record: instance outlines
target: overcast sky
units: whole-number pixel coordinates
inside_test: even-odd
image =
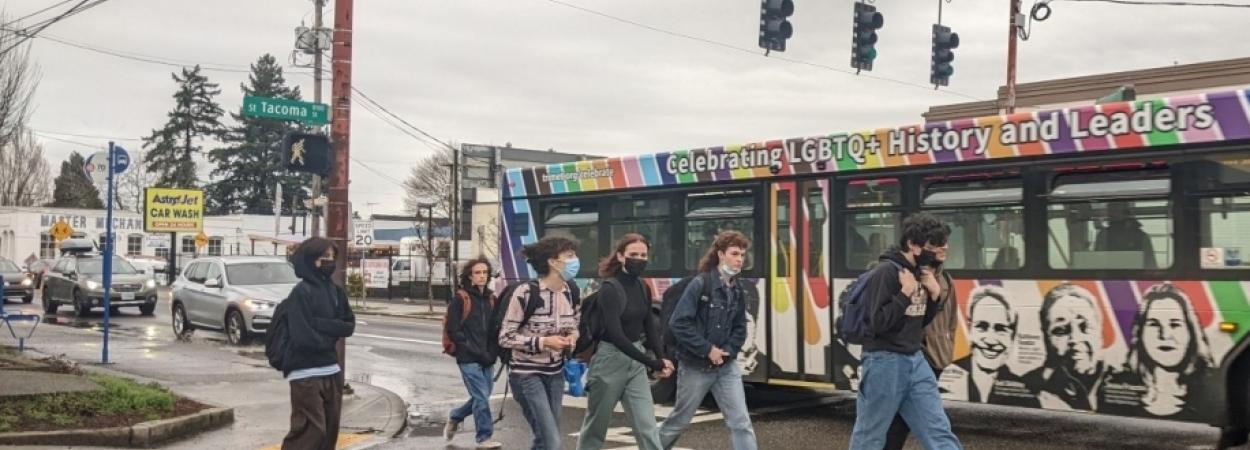
[[[927,89],[931,24],[937,19],[937,1],[879,0],[874,3],[885,16],[875,70],[864,75],[899,80],[919,87],[850,74],[851,0],[795,0],[794,30],[785,58],[830,66],[833,70],[788,62],[640,28],[545,0],[356,0],[354,84],[399,116],[443,140],[609,155],[684,149],[915,123],[930,105],[991,98],[1005,79],[1008,1],[956,0],[944,6],[943,21],[962,37],[950,89]],[[1018,77],[1023,82],[1248,56],[1250,9],[1127,6],[1057,0],[1049,21],[1033,24],[1031,39],[1020,44]],[[243,69],[266,52],[289,64],[296,25],[312,22],[312,0],[113,0],[50,27],[44,34],[99,48],[178,63],[203,63],[225,69]],[[121,59],[38,38],[31,52],[42,73],[32,123],[36,131],[137,139],[163,124],[173,104],[172,67]],[[639,23],[755,51],[760,3],[753,0],[560,0]],[[397,182],[431,149],[357,106],[352,107],[352,202],[361,213],[402,212],[403,193]],[[226,111],[237,110],[246,74],[212,70],[207,75],[223,89],[218,101]],[[12,18],[55,4],[55,0],[0,0],[0,7]],[[44,138],[47,155],[54,168],[79,146]],[[310,70],[289,67],[287,79],[312,98]],[[81,142],[104,146],[102,139],[54,135]],[[142,145],[136,141],[118,141],[133,151]],[[333,23],[333,4],[326,9],[327,27]],[[385,178],[362,167],[361,162],[387,174]]]

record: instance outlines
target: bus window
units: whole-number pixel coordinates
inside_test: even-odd
[[[945,267],[951,269],[992,270],[1013,270],[1023,267],[1024,253],[1022,186],[1020,179],[1007,179],[933,183],[926,188],[923,207],[951,228]]]
[[[545,220],[542,238],[555,236],[572,239],[579,243],[579,253],[583,260],[590,261],[596,260],[601,254],[598,226],[599,219],[598,204],[593,202],[564,202],[548,205],[545,210]],[[578,277],[597,277],[597,264],[582,264]]]
[[[626,197],[613,201],[611,208],[612,217],[610,231],[613,243],[623,235],[631,232],[643,235],[651,243],[648,270],[667,270],[671,268],[673,251],[670,228],[670,201],[662,198],[634,198]]]
[[[887,207],[896,206],[901,203],[901,190],[899,180],[895,178],[884,178],[880,179],[860,180],[848,181],[846,187],[846,208],[854,208]]]
[[[845,253],[847,268],[854,270],[865,269],[869,268],[877,262],[880,255],[890,246],[895,244],[899,238],[896,233],[900,220],[900,212],[872,212],[872,213],[847,214],[846,241],[850,250]]]
[[[1250,266],[1242,257],[1243,252],[1250,251],[1250,196],[1224,196],[1202,199],[1200,205],[1200,219],[1202,223],[1200,230],[1200,243],[1204,251],[1203,268],[1245,268]],[[1222,256],[1222,260],[1206,261],[1206,249],[1216,249],[1215,256]]]
[[[733,190],[698,193],[692,193],[687,197],[685,213],[687,238],[685,244],[686,253],[685,257],[686,269],[696,270],[700,260],[720,232],[728,230],[739,231],[752,240],[753,247],[761,245],[755,238],[755,198],[751,192],[743,190]],[[743,271],[748,271],[753,268],[754,258],[748,255]]]
[[[1172,220],[1170,203],[1165,197],[1170,189],[1170,180],[1164,172],[1095,173],[1091,176],[1071,176],[1059,178],[1051,192],[1048,220],[1049,260],[1051,267],[1057,269],[1162,269],[1171,267],[1173,256]]]

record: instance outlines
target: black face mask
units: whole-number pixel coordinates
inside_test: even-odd
[[[918,267],[926,267],[937,268],[942,264],[937,259],[936,253],[925,248],[916,259],[916,263]]]
[[[633,258],[626,258],[623,266],[626,271],[627,272],[632,275],[640,275],[645,269],[649,261],[647,259]]]
[[[318,271],[323,275],[328,278],[332,276],[336,269],[336,264],[333,262],[322,262],[322,264],[318,267]]]

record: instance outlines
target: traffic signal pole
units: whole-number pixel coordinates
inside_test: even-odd
[[[1014,113],[1016,101],[1016,67],[1018,31],[1020,10],[1020,0],[1008,0],[1010,4],[1009,37],[1008,45],[1006,97],[1005,111],[1008,115]]]
[[[353,0],[335,0],[335,15],[331,60],[332,74],[331,121],[331,141],[333,153],[333,165],[329,180],[326,236],[335,243],[338,250],[335,256],[337,270],[332,278],[339,286],[343,286],[348,253],[348,225],[350,218],[349,191],[350,133],[350,121],[352,60]],[[337,345],[340,366],[342,370],[340,380],[346,380],[345,339],[340,339]],[[345,392],[350,392],[350,387],[345,386]]]

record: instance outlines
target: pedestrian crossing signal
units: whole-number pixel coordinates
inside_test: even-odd
[[[330,142],[327,136],[321,134],[292,132],[283,139],[283,164],[288,170],[306,172],[324,176],[328,176],[332,167],[331,149]]]

